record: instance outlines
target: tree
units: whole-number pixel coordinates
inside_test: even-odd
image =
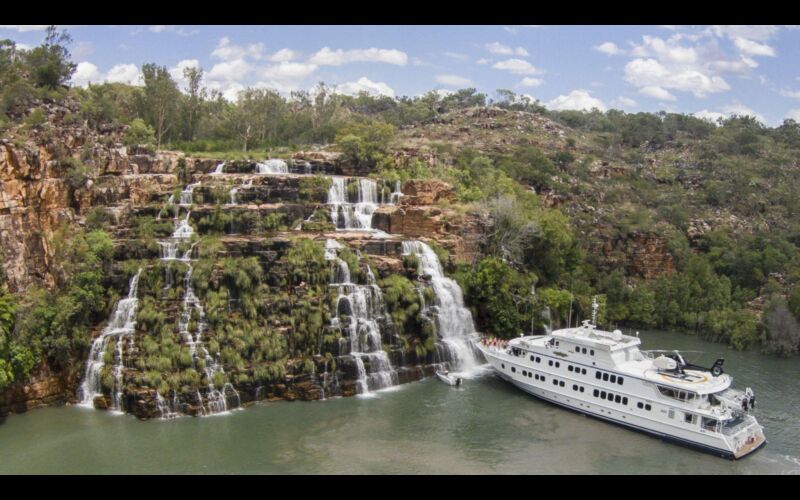
[[[153,63],[143,65],[142,70],[145,86],[140,100],[142,114],[147,122],[155,129],[157,147],[159,150],[166,134],[172,129],[176,122],[180,93],[166,66],[159,66]]]
[[[187,96],[184,101],[183,110],[183,119],[184,123],[183,134],[183,139],[191,141],[195,139],[203,105],[206,98],[206,92],[205,88],[201,87],[203,72],[202,68],[192,66],[183,69],[183,75],[186,79],[188,83],[187,88]]]
[[[35,86],[54,89],[67,83],[77,67],[70,59],[70,54],[65,45],[71,43],[72,39],[66,31],[59,32],[55,26],[48,26],[44,43],[27,52],[26,61],[30,69],[31,77]]]
[[[764,322],[767,333],[767,337],[766,341],[768,350],[774,353],[784,356],[788,356],[796,352],[800,349],[800,325],[793,315],[792,315],[784,301],[781,300],[776,303],[770,305],[765,313]]]

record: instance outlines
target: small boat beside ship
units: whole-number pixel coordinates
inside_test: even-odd
[[[446,369],[442,371],[437,371],[436,375],[439,380],[451,386],[458,387],[462,386],[462,378],[449,373]]]
[[[530,394],[563,407],[671,441],[732,459],[742,458],[762,447],[767,442],[763,430],[752,414],[756,401],[753,390],[738,391],[731,388],[733,378],[723,370],[724,359],[720,358],[710,368],[688,363],[678,351],[640,351],[640,338],[623,334],[618,330],[610,332],[597,329],[595,322],[597,306],[595,301],[593,319],[584,321],[579,327],[556,330],[549,334],[524,336],[501,343],[480,341],[476,345],[497,374],[503,379]]]

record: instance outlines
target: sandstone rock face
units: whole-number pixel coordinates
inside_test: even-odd
[[[403,186],[404,195],[401,199],[402,205],[432,205],[446,201],[451,202],[456,201],[456,195],[451,185],[442,181],[436,180],[413,180],[406,182]]]
[[[597,243],[592,251],[602,256],[603,266],[607,270],[623,268],[628,275],[638,276],[648,280],[657,278],[663,274],[672,274],[675,270],[675,264],[674,259],[667,249],[667,241],[656,233],[647,231],[632,232],[625,235],[611,236],[606,233],[602,227],[595,234]]]
[[[36,408],[65,403],[68,399],[67,394],[75,393],[76,382],[60,374],[55,374],[43,369],[36,375],[31,377],[26,382],[13,385],[10,389],[0,393],[0,418],[10,413],[21,413]]]

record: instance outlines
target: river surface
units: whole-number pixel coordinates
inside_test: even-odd
[[[800,358],[786,360],[751,352],[736,352],[686,335],[643,331],[643,349],[705,350],[706,355],[686,355],[688,361],[709,366],[720,355],[737,388],[752,387],[759,401],[755,414],[765,429],[768,446],[743,460],[733,462],[692,450],[565,410],[528,396],[484,370],[456,390],[432,378],[365,397],[338,398],[324,401],[263,403],[223,415],[201,418],[184,417],[168,421],[139,421],[132,417],[72,406],[36,410],[6,418],[0,425],[0,473],[324,473],[328,474],[371,473],[545,473],[748,474],[753,473],[800,474]]]

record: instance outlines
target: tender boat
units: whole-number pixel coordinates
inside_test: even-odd
[[[742,458],[762,447],[767,442],[763,430],[752,414],[756,400],[752,390],[738,391],[731,388],[732,377],[723,371],[724,359],[720,358],[709,368],[689,364],[678,351],[640,351],[638,337],[624,335],[618,330],[611,332],[598,329],[595,324],[597,306],[595,301],[593,319],[584,321],[579,327],[556,330],[547,335],[524,336],[511,340],[503,347],[492,346],[490,342],[478,341],[477,347],[500,377],[532,395],[566,408],[668,440],[732,459]]]
[[[436,376],[443,382],[451,386],[460,387],[462,383],[462,379],[454,375],[450,374],[446,371],[442,372],[443,371],[437,371]]]

